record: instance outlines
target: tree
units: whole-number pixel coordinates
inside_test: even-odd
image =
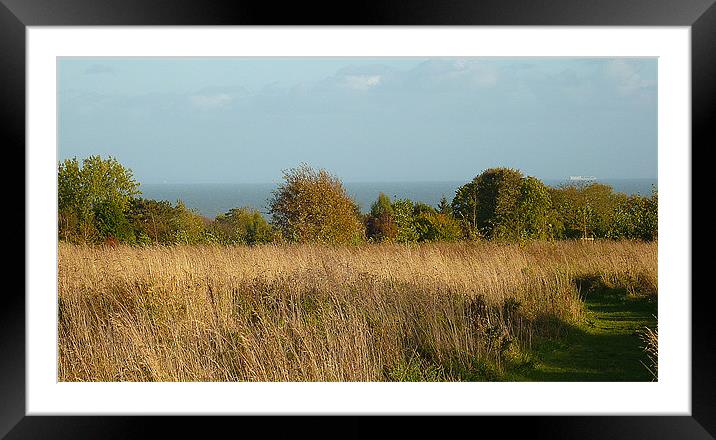
[[[90,156],[82,161],[82,167],[76,158],[65,160],[58,165],[58,210],[60,222],[60,234],[66,236],[75,235],[87,241],[95,237],[98,232],[94,223],[94,216],[98,209],[100,204],[105,204],[103,210],[109,209],[113,211],[119,210],[124,213],[129,206],[130,200],[141,192],[138,189],[139,183],[135,181],[131,170],[122,166],[113,156],[103,161],[100,156]]]
[[[491,168],[478,175],[470,182],[458,188],[452,203],[453,216],[469,225],[470,230],[478,231],[482,235],[489,238],[500,237],[508,231],[515,230],[516,214],[523,177],[522,173],[517,170],[506,168]]]
[[[434,214],[437,211],[433,207],[425,203],[421,202],[415,202],[413,206],[413,216],[416,217],[424,213]]]
[[[525,239],[544,239],[552,237],[552,230],[553,226],[551,201],[548,189],[540,180],[533,177],[528,177],[523,179],[517,204],[516,220],[515,225],[516,227],[512,234],[516,238]],[[509,232],[504,235],[510,235]]]
[[[434,212],[422,212],[415,218],[415,227],[418,237],[418,241],[455,241],[461,239],[462,235],[462,230],[460,223],[450,216],[442,213]]]
[[[640,230],[642,238],[646,240],[658,240],[658,192],[656,188],[652,186],[652,194],[650,198],[646,199],[644,206],[644,213],[641,231]]]
[[[475,177],[472,181],[458,188],[451,204],[451,210],[456,218],[461,221],[473,231],[478,231],[478,225],[477,211],[478,203],[478,185],[477,181],[478,177]]]
[[[134,229],[135,235],[140,242],[162,243],[167,244],[173,242],[179,228],[178,213],[177,209],[169,202],[164,200],[159,201],[155,200],[140,198],[135,198],[130,203],[128,218]]]
[[[347,193],[340,180],[323,169],[316,171],[304,163],[298,167],[284,172],[284,182],[274,191],[269,210],[273,223],[282,233],[287,240],[297,242],[355,243],[363,239],[364,231],[358,206]]]
[[[201,243],[206,241],[205,230],[206,226],[210,223],[210,220],[202,216],[195,211],[186,207],[182,200],[178,200],[176,206],[176,221],[177,229],[174,234],[174,243],[181,244],[194,244]]]
[[[649,241],[657,239],[658,231],[658,194],[654,188],[651,197],[645,197],[634,195],[622,200],[615,206],[608,232],[608,237],[615,239],[637,239]]]
[[[449,216],[452,216],[452,207],[445,196],[443,195],[441,198],[437,207],[437,211],[442,214]]]
[[[414,205],[412,201],[408,199],[400,199],[393,202],[392,206],[393,210],[393,216],[397,229],[395,241],[401,243],[417,242],[419,236],[416,229],[414,219]]]
[[[133,243],[135,240],[134,232],[121,206],[115,200],[106,200],[95,203],[93,215],[93,222],[100,239],[114,238],[124,243]]]
[[[550,196],[554,207],[564,226],[564,233],[567,238],[586,238],[590,237],[605,238],[614,233],[614,222],[619,220],[613,216],[619,215],[617,207],[627,202],[627,195],[619,193],[614,193],[610,186],[596,183],[587,185],[566,185],[559,188],[550,189]]]
[[[366,233],[369,239],[376,241],[393,241],[397,235],[398,229],[393,217],[394,213],[390,197],[381,192],[376,201],[372,204],[370,212],[366,218]]]
[[[250,245],[271,242],[273,237],[273,232],[271,227],[258,210],[247,207],[234,208],[223,214],[219,214],[212,225],[211,230],[219,235],[220,242],[231,244],[248,244]]]

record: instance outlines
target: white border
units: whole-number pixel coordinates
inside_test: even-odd
[[[265,413],[436,414],[691,414],[690,255],[690,172],[690,28],[449,27],[311,28],[156,27],[54,28],[31,27],[27,29],[27,249],[27,414],[261,414]],[[56,56],[321,56],[659,56],[658,76],[659,122],[659,287],[659,383],[177,383],[56,383],[56,163]]]

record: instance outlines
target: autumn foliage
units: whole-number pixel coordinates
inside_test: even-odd
[[[274,224],[282,233],[284,238],[293,242],[352,243],[358,242],[363,238],[364,230],[357,205],[347,193],[340,180],[323,169],[315,170],[303,164],[298,167],[284,172],[284,183],[278,187],[270,204],[270,213]]]

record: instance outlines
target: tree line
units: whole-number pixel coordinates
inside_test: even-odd
[[[311,242],[334,243],[390,242],[403,243],[489,239],[494,240],[626,239],[656,240],[658,223],[658,194],[654,188],[648,197],[614,192],[610,186],[596,183],[566,185],[555,188],[512,168],[489,168],[457,189],[451,201],[443,196],[437,207],[407,199],[392,199],[382,192],[365,215],[348,194],[340,179],[325,170],[316,170],[304,164],[283,172],[283,181],[273,193],[269,205],[269,222],[258,210],[248,207],[234,208],[209,220],[188,208],[180,201],[173,203],[143,198],[131,171],[112,157],[89,156],[80,163],[76,158],[63,161],[58,165],[58,230],[60,239],[72,242],[119,242],[131,244],[256,244],[274,242]]]

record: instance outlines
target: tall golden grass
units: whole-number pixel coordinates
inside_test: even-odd
[[[58,313],[59,381],[372,381],[395,380],[488,380],[501,372],[507,362],[518,362],[534,335],[554,335],[566,324],[581,320],[583,304],[579,296],[579,279],[598,276],[606,283],[628,287],[638,294],[657,294],[657,247],[656,243],[618,242],[537,242],[525,245],[481,242],[413,245],[370,245],[337,247],[314,245],[127,247],[95,247],[59,243]]]

